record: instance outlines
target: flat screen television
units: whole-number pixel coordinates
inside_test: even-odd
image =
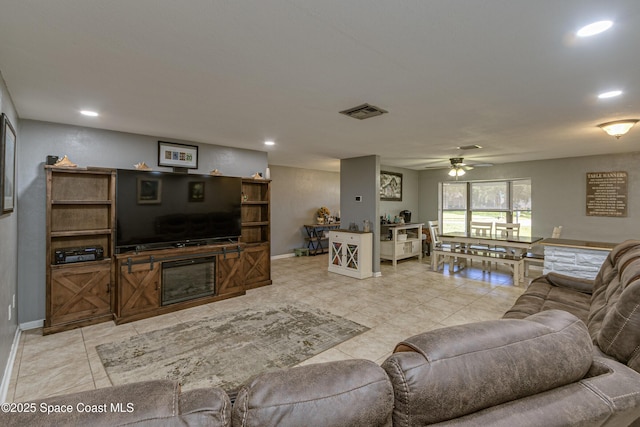
[[[116,200],[116,253],[165,247],[202,244],[225,240],[236,241],[241,234],[241,206],[242,182],[240,177],[231,177],[162,172],[154,172],[119,169],[117,173]]]

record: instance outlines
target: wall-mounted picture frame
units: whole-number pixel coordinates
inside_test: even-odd
[[[188,183],[188,202],[203,202],[205,199],[205,181],[193,181]]]
[[[402,179],[403,175],[399,173],[384,171],[380,171],[380,180],[379,195],[381,201],[402,201]]]
[[[15,130],[11,124],[6,114],[2,113],[0,120],[0,129],[1,133],[0,140],[0,195],[1,213],[4,214],[13,212],[15,204],[15,169],[16,147],[16,135]]]
[[[192,169],[198,169],[198,146],[183,144],[158,141],[158,165],[162,166],[183,168]]]
[[[157,178],[143,178],[139,177],[137,180],[137,204],[161,204],[162,187],[162,183],[161,179]]]

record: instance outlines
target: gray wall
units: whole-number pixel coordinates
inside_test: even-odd
[[[562,237],[569,239],[582,239],[607,242],[618,242],[631,238],[640,239],[640,152],[624,154],[580,157],[513,163],[484,168],[476,168],[465,175],[465,181],[522,178],[530,178],[532,182],[532,235],[549,237],[554,226],[563,225]],[[624,218],[586,216],[586,172],[627,171],[629,176],[628,189],[628,216]],[[446,174],[446,170],[420,171],[420,220],[424,222],[438,218],[438,183],[450,179]],[[605,139],[602,143],[617,143],[614,141]],[[623,139],[618,143],[625,143]]]
[[[379,210],[381,216],[388,214],[393,218],[398,215],[401,210],[408,210],[412,212],[412,222],[417,222],[420,217],[419,210],[420,205],[419,182],[419,171],[388,166],[381,165],[379,170],[384,171],[402,173],[402,201],[380,201]]]
[[[20,207],[17,200],[13,213],[0,215],[0,338],[0,380],[3,379],[17,327],[17,306],[13,308],[13,296],[17,294],[18,272],[16,255],[18,246],[18,213]],[[17,158],[21,158],[20,149],[22,144],[20,128],[17,115],[3,78],[0,72],[0,112],[5,113],[16,132],[17,150]],[[8,319],[11,305],[11,320]]]
[[[303,225],[315,223],[317,210],[322,206],[328,207],[332,215],[337,215],[340,208],[340,174],[336,172],[329,172],[280,166],[270,166],[271,177],[272,181],[271,188],[271,255],[291,254],[294,248],[306,247],[305,239],[306,235]]]
[[[18,233],[20,237],[18,248],[18,278],[19,322],[24,323],[45,319],[45,204],[46,196],[43,164],[47,155],[66,155],[79,166],[91,166],[132,169],[134,164],[143,161],[156,170],[172,170],[168,168],[157,167],[158,140],[167,140],[163,138],[28,120],[22,120],[21,127],[18,172],[18,196],[21,206],[18,223]],[[185,141],[168,140],[173,142],[182,142],[199,146],[199,169],[190,172],[206,174],[216,167],[227,176],[249,176],[258,171],[264,173],[267,166],[267,154],[263,152],[202,144],[196,144]]]
[[[374,273],[380,272],[379,244],[380,235],[379,206],[379,184],[380,162],[379,156],[367,156],[340,160],[340,192],[341,222],[342,228],[347,229],[351,223],[355,223],[359,229],[363,230],[363,220],[368,219],[371,223],[373,234],[373,257],[372,264]],[[356,196],[361,196],[361,201],[355,201]]]

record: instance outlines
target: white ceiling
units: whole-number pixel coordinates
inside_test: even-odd
[[[340,158],[379,154],[382,164],[416,169],[448,164],[448,157],[463,155],[468,163],[487,162],[497,163],[598,154],[640,151],[640,125],[618,141],[595,126],[603,122],[624,118],[640,118],[640,1],[634,0],[206,0],[3,0],[0,5],[0,68],[20,117],[158,136],[166,138],[268,151],[270,164],[338,171]],[[390,113],[361,121],[337,113],[365,102],[384,108]],[[616,21],[612,29],[590,39],[576,39],[572,34],[583,25],[606,18]],[[624,89],[623,97],[598,101],[597,93],[616,88]],[[485,148],[463,154],[456,146],[479,144]],[[79,109],[96,109],[101,115],[93,119],[78,114]],[[272,138],[277,144],[269,149],[261,142]]]

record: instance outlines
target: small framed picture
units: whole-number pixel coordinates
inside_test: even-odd
[[[380,200],[385,201],[402,201],[402,174],[393,172],[381,171],[380,174],[380,185],[379,190]]]
[[[198,169],[198,147],[194,145],[190,145],[158,141],[158,165],[160,166],[175,167],[193,169]]]
[[[194,181],[188,183],[188,202],[203,202],[205,198],[205,191],[204,193],[205,185],[205,181]]]
[[[16,145],[16,133],[6,114],[2,113],[0,117],[0,209],[0,214],[10,213],[14,210],[15,198],[15,167]]]
[[[161,204],[161,195],[162,185],[161,179],[147,178],[138,178],[137,183],[137,200],[138,204]]]

